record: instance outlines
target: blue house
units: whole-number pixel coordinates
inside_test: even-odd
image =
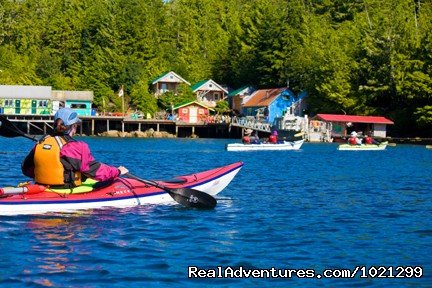
[[[270,123],[274,122],[276,118],[282,117],[286,113],[296,116],[303,116],[302,114],[305,104],[304,100],[306,93],[304,92],[297,96],[292,91],[287,88],[275,88],[273,89],[261,89],[256,91],[252,94],[244,99],[242,113],[247,116],[255,116],[257,120],[261,120]]]

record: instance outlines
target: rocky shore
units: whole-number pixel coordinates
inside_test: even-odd
[[[178,137],[174,134],[169,133],[165,131],[155,131],[155,130],[151,128],[145,131],[138,131],[124,132],[116,130],[111,130],[97,134],[98,136],[105,137],[110,137],[131,138],[176,138]],[[197,138],[197,136],[192,134],[191,138]]]

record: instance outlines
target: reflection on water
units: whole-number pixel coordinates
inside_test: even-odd
[[[24,225],[28,239],[29,249],[29,254],[23,256],[31,259],[31,265],[27,265],[22,271],[23,281],[30,279],[32,283],[47,287],[57,286],[62,287],[61,282],[53,280],[52,276],[71,278],[84,271],[98,271],[105,274],[104,269],[97,259],[99,246],[104,246],[109,249],[113,247],[126,248],[131,244],[128,240],[111,238],[107,235],[124,234],[124,227],[114,227],[111,223],[116,223],[120,218],[129,216],[133,214],[139,217],[145,217],[156,206],[145,206],[125,209],[102,209],[93,211],[87,210],[78,213],[41,215],[35,217],[29,216],[28,220],[20,221],[18,225]]]
[[[73,254],[73,246],[70,244],[80,242],[79,238],[74,236],[80,231],[79,218],[75,217],[70,217],[68,218],[37,218],[30,220],[27,226],[33,233],[34,237],[38,240],[32,247],[33,251],[40,255],[37,259],[39,269],[47,273],[60,273],[66,271],[66,268],[72,269],[76,268],[71,263],[70,258]]]

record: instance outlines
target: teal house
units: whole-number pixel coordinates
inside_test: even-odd
[[[64,107],[71,108],[75,110],[80,116],[89,116],[93,115],[92,110],[92,104],[94,95],[92,91],[60,91],[54,90],[56,91],[52,91],[53,109],[54,114],[59,108]]]

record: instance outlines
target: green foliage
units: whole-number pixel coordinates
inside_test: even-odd
[[[131,97],[133,105],[139,110],[143,112],[145,116],[146,115],[149,114],[154,116],[157,111],[158,107],[157,106],[157,101],[154,95],[150,94],[149,91],[147,81],[142,80],[135,84],[131,91]]]
[[[227,101],[223,100],[216,102],[216,107],[213,109],[215,110],[217,114],[225,114],[230,112],[231,110]]]
[[[417,108],[417,110],[415,113],[418,118],[417,119],[418,124],[422,127],[429,127],[429,129],[432,125],[432,106],[428,105],[420,108]]]
[[[185,84],[181,84],[176,92],[172,92],[170,91],[165,93],[159,97],[159,101],[158,103],[160,107],[161,107],[165,110],[171,111],[171,108],[180,104],[191,102],[196,100],[196,95],[194,94],[189,86]]]
[[[126,85],[125,108],[138,109],[154,115],[157,101],[161,109],[168,109],[172,106],[196,99],[189,87],[182,87],[175,93],[167,93],[155,101],[143,80],[152,79],[165,71],[174,71],[192,83],[202,79],[210,79],[234,89],[247,85],[261,88],[290,86],[295,92],[308,91],[310,112],[364,114],[379,114],[393,118],[396,122],[394,131],[403,134],[432,130],[428,116],[432,93],[432,2],[423,0],[333,0],[308,1],[298,0],[143,0],[40,0],[10,1],[0,0],[0,84],[29,85],[51,85],[55,90],[94,90],[94,102],[100,110],[121,111],[122,101],[116,94],[121,84]]]

